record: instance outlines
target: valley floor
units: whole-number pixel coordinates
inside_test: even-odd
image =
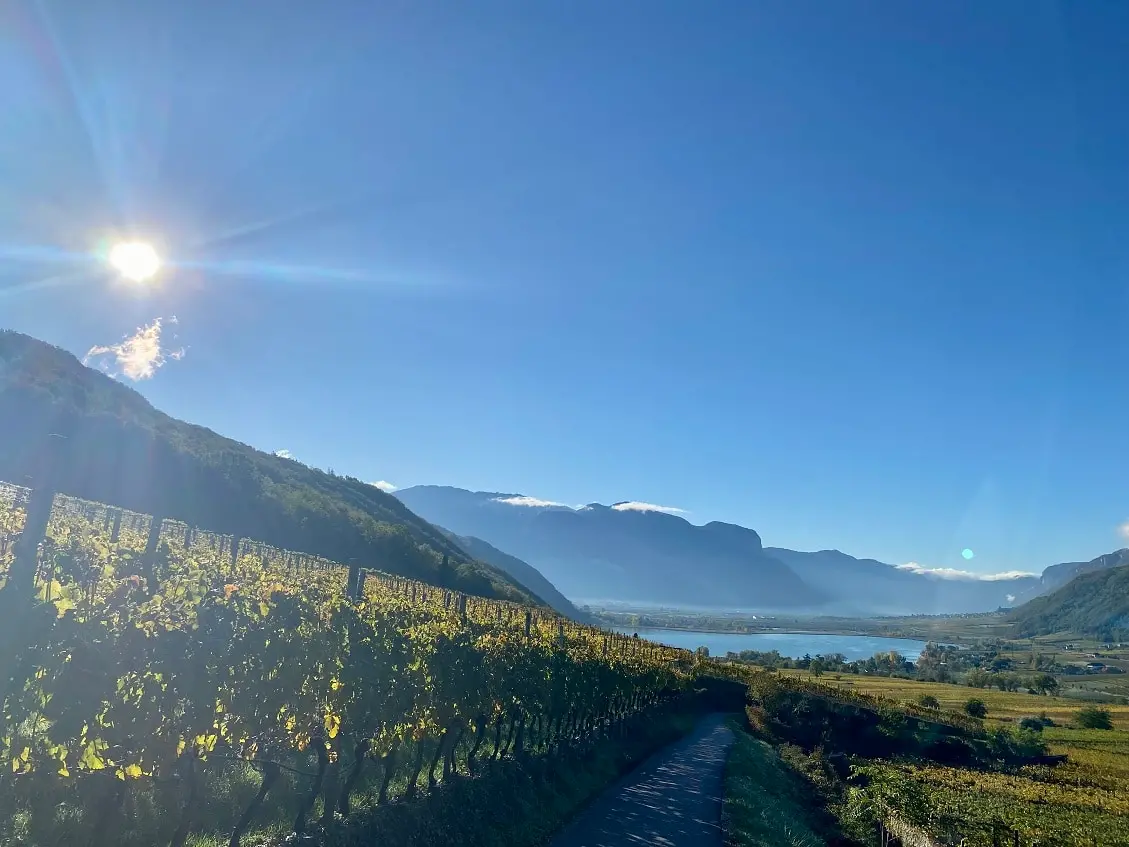
[[[870,779],[887,780],[902,787],[902,797],[914,797],[920,812],[938,830],[947,828],[963,837],[968,845],[995,844],[1004,833],[1021,845],[1101,845],[1125,847],[1129,839],[1129,705],[1102,705],[1111,718],[1111,729],[1087,729],[1079,727],[1079,714],[1086,704],[1070,698],[976,689],[965,686],[892,678],[845,675],[840,677],[824,675],[818,683],[889,700],[893,704],[914,704],[927,695],[937,699],[941,712],[961,712],[969,698],[978,698],[987,706],[984,729],[1015,733],[1022,718],[1040,716],[1049,724],[1038,734],[1052,755],[1066,755],[1066,761],[1053,767],[1035,765],[999,770],[971,768],[919,761],[878,759],[867,761]],[[782,671],[781,676],[816,682],[806,671]]]

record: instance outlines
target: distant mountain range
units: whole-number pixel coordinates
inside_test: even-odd
[[[828,598],[824,591],[806,582],[786,565],[765,553],[757,532],[741,527],[717,522],[698,527],[674,515],[621,509],[595,504],[579,510],[552,506],[514,505],[528,500],[500,493],[475,493],[453,488],[422,486],[395,492],[411,510],[422,510],[429,520],[460,535],[472,535],[530,563],[571,600],[615,599],[716,606],[722,597],[734,605],[776,607],[822,604]]]
[[[699,527],[678,516],[655,511],[640,511],[636,504],[591,505],[576,509],[551,504],[518,494],[475,492],[444,486],[418,486],[397,491],[395,495],[418,514],[461,535],[473,535],[530,563],[575,603],[609,600],[672,605],[777,610],[821,614],[931,614],[987,611],[1014,605],[1045,590],[1037,576],[988,580],[945,578],[868,559],[859,559],[835,550],[804,552],[765,546],[753,529],[715,521]]]

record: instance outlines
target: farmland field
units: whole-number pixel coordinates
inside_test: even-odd
[[[984,728],[1016,733],[1021,718],[1040,715],[1054,722],[1038,734],[1051,754],[1068,756],[1066,761],[1055,766],[1035,765],[999,770],[944,766],[931,762],[878,759],[866,763],[868,772],[877,784],[887,781],[898,802],[917,811],[917,823],[930,832],[964,840],[965,845],[994,845],[1008,832],[1020,845],[1123,846],[1129,844],[1129,706],[1101,706],[1109,711],[1113,729],[1082,729],[1076,725],[1078,713],[1086,704],[1072,699],[895,678],[841,675],[821,678],[818,683],[887,700],[894,704],[912,704],[925,694],[936,698],[944,712],[959,712],[970,697],[981,699],[987,707]],[[805,671],[790,671],[780,674],[800,681],[814,681]]]
[[[821,682],[897,701],[916,701],[920,696],[931,695],[937,698],[943,708],[959,710],[971,696],[984,701],[988,709],[988,722],[1012,723],[1023,717],[1045,713],[1057,723],[1067,724],[1084,704],[1073,698],[1029,694],[1025,692],[1003,692],[993,689],[972,688],[968,686],[889,677],[842,674],[837,678],[828,674],[819,678]],[[1115,729],[1129,733],[1129,705],[1106,705],[1113,719]],[[808,677],[806,671],[781,671],[787,674]]]

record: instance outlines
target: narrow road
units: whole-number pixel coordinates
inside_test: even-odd
[[[720,821],[724,764],[733,736],[722,715],[713,715],[703,719],[687,737],[659,752],[608,790],[550,842],[550,847],[638,847],[643,844],[663,847],[722,847]]]

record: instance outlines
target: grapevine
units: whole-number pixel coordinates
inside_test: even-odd
[[[44,815],[43,796],[77,798],[80,829],[97,832],[128,796],[183,782],[186,791],[234,761],[260,768],[262,800],[286,774],[301,783],[293,828],[302,832],[317,795],[334,797],[323,805],[323,820],[350,811],[350,793],[370,764],[385,771],[380,793],[385,801],[390,783],[406,779],[408,795],[487,758],[546,754],[605,732],[651,705],[678,695],[692,670],[689,653],[570,622],[542,609],[463,595],[377,571],[368,571],[349,593],[350,570],[333,562],[58,495],[38,554],[33,605],[0,713],[0,819]],[[0,564],[9,567],[26,495],[13,485],[0,492]],[[187,802],[182,816],[167,820],[169,843],[182,843],[187,832],[202,825]],[[233,844],[254,816],[254,803],[235,826]]]

